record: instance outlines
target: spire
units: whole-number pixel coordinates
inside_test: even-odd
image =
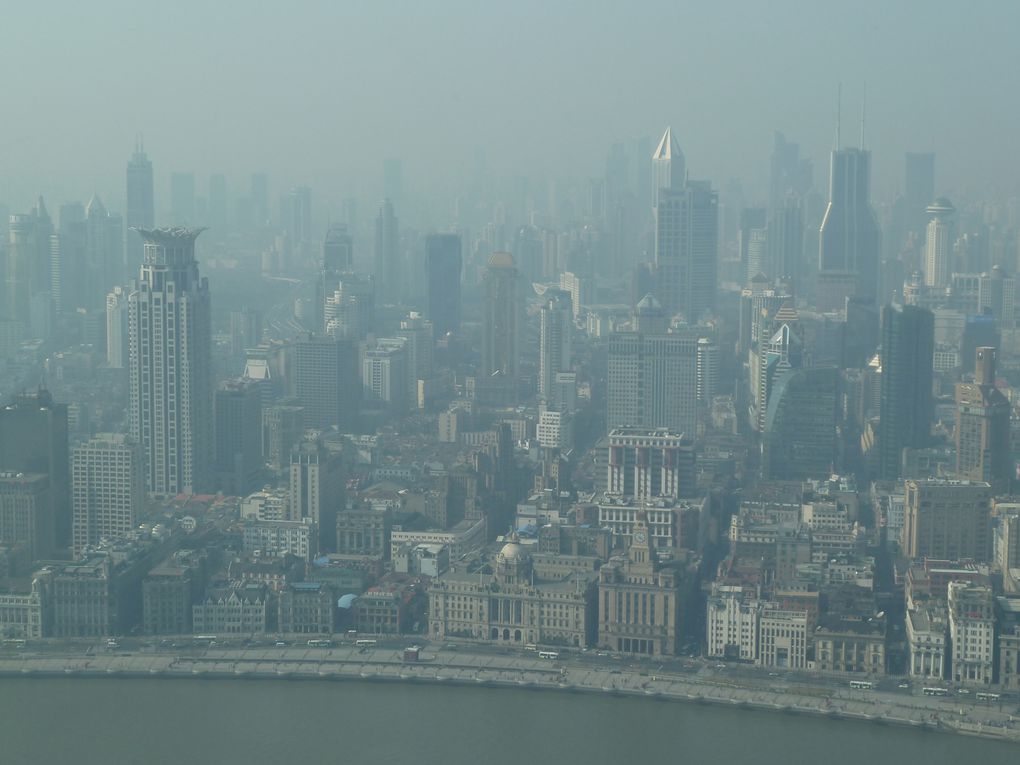
[[[49,220],[49,215],[42,196],[40,195],[38,199],[37,210],[37,215],[40,219]]]
[[[863,152],[865,144],[865,127],[866,105],[866,97],[867,93],[866,86],[866,81],[864,85],[862,100],[860,131],[860,148]]]
[[[653,154],[653,159],[662,160],[670,160],[678,157],[682,157],[682,151],[678,143],[671,133],[671,127],[667,127],[663,136],[659,143],[657,148]]]
[[[840,148],[840,142],[841,138],[840,134],[841,124],[841,92],[842,86],[840,81],[837,90],[837,111],[835,143],[834,150],[838,151]]]
[[[106,211],[97,193],[94,193],[86,206],[86,217],[92,217],[94,211],[97,216],[106,216]]]

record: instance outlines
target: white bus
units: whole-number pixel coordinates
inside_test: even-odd
[[[534,652],[538,650],[538,646],[537,645],[532,643],[529,643],[524,646],[524,650],[527,651]]]
[[[358,639],[354,642],[356,647],[373,647],[377,645],[377,641],[374,639]]]
[[[944,688],[936,687],[923,687],[923,694],[927,696],[948,696],[948,689]]]
[[[332,640],[328,639],[311,639],[307,641],[308,647],[327,648],[334,646]]]
[[[998,701],[1000,697],[998,693],[982,692],[978,692],[974,695],[978,701]]]
[[[873,682],[869,681],[852,680],[849,684],[851,689],[870,690],[874,688]]]
[[[555,660],[559,658],[559,653],[554,651],[539,651],[538,656],[542,659]]]

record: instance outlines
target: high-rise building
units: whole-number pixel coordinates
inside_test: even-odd
[[[950,277],[953,271],[953,247],[955,239],[953,233],[952,218],[955,208],[946,198],[940,197],[925,209],[931,217],[927,229],[925,247],[924,284],[931,287],[946,287],[950,282]]]
[[[690,436],[664,428],[651,429],[641,428],[613,428],[608,435],[608,458],[606,482],[607,493],[638,499],[680,498],[694,495],[696,491],[696,454],[693,440]]]
[[[483,310],[481,379],[479,383],[493,391],[493,395],[505,403],[515,403],[519,394],[521,325],[523,308],[519,273],[512,255],[505,252],[496,252],[489,258],[484,279],[486,299]]]
[[[243,496],[257,488],[263,465],[262,452],[262,415],[261,392],[256,381],[241,379],[221,382],[215,394],[215,467],[217,488],[225,494],[235,496]]]
[[[282,403],[263,408],[262,428],[262,452],[266,463],[273,470],[285,469],[289,464],[291,450],[300,442],[304,432],[304,407]]]
[[[127,191],[126,195],[127,205],[126,211],[128,268],[129,273],[133,273],[135,269],[141,266],[145,242],[136,229],[150,229],[155,225],[154,206],[154,189],[152,164],[145,152],[143,144],[139,141],[132,156],[127,165]]]
[[[800,199],[790,195],[769,210],[766,228],[766,259],[769,269],[766,274],[774,278],[784,280],[792,286],[795,292],[799,292],[804,282],[803,271],[806,265],[804,258],[804,237],[803,206]]]
[[[374,331],[375,324],[376,282],[372,277],[365,277],[348,271],[334,280],[327,275],[327,288],[323,310],[323,328],[326,334],[333,338],[342,339],[361,340]]]
[[[939,479],[907,480],[905,484],[905,513],[901,544],[904,554],[910,558],[928,558],[951,561],[968,559],[979,562],[989,562],[991,553],[990,507],[992,491],[988,483]]]
[[[934,199],[935,191],[935,154],[930,152],[914,153],[905,153],[904,195],[914,209],[915,215],[921,215],[925,207]]]
[[[4,471],[0,471],[0,545],[11,547],[23,546],[32,561],[51,555],[54,551],[55,537],[52,494],[49,477],[45,474]]]
[[[879,473],[881,478],[892,480],[900,477],[902,450],[908,447],[916,448],[926,446],[930,439],[931,424],[934,418],[934,406],[932,389],[934,346],[934,316],[929,310],[915,306],[890,304],[883,307],[882,314],[879,442]]]
[[[405,347],[407,360],[408,406],[414,409],[419,407],[419,381],[430,381],[433,376],[433,364],[434,328],[432,322],[424,318],[420,313],[412,311],[401,322],[400,328],[396,334],[407,341]]]
[[[304,336],[296,340],[288,350],[288,359],[290,393],[304,409],[304,427],[326,430],[338,426],[343,433],[350,431],[356,423],[360,404],[361,383],[359,369],[358,349],[354,341],[327,337]]]
[[[106,304],[106,333],[107,365],[111,368],[120,369],[127,368],[129,360],[129,330],[128,305],[129,289],[116,285],[107,295]]]
[[[305,186],[291,188],[281,201],[281,214],[283,227],[288,237],[292,253],[296,256],[302,258],[310,254],[311,242],[311,189]]]
[[[408,340],[403,337],[378,339],[373,347],[365,350],[362,357],[362,375],[363,399],[369,407],[385,410],[393,414],[400,414],[406,411],[409,402],[408,363]]]
[[[538,388],[539,396],[548,409],[554,398],[553,392],[557,373],[571,371],[571,339],[573,327],[573,316],[572,303],[569,293],[562,290],[548,290],[544,296],[545,300],[540,310],[539,382]]]
[[[323,245],[323,270],[329,273],[338,274],[354,271],[353,239],[348,230],[348,226],[341,224],[332,224],[328,230]]]
[[[336,514],[343,509],[345,504],[345,478],[342,453],[329,449],[317,434],[311,433],[292,450],[290,465],[290,520],[308,519],[318,526],[320,547],[325,551],[336,550]]]
[[[134,530],[144,508],[145,494],[144,455],[140,445],[123,434],[101,434],[74,448],[72,460],[73,531],[73,552],[79,556],[87,547],[95,545],[105,538],[114,538]]]
[[[713,310],[715,306],[717,283],[718,197],[707,181],[688,181],[682,188],[660,189],[657,204],[654,209],[655,223],[655,253],[656,295],[670,317],[680,312],[691,324],[699,320],[704,312]]]
[[[835,468],[837,438],[836,423],[838,370],[834,367],[780,368],[773,381],[763,425],[762,450],[762,472],[764,477],[771,480],[804,480],[824,477],[833,473]]]
[[[681,190],[686,182],[686,171],[685,158],[681,148],[676,138],[672,136],[671,129],[668,126],[652,156],[652,201],[653,207],[658,207],[661,190]]]
[[[37,205],[30,213],[11,215],[9,219],[6,258],[0,259],[4,280],[3,298],[0,302],[0,318],[17,323],[24,334],[30,330],[35,337],[45,338],[48,333],[52,309],[52,297],[50,293],[52,277],[52,241],[53,227],[44,203],[40,196]],[[40,314],[39,305],[45,305],[46,310]]]
[[[978,347],[976,354],[974,381],[957,383],[955,393],[957,412],[955,437],[956,449],[956,474],[958,478],[988,482],[998,494],[1008,492],[1014,469],[1011,447],[1010,428],[1011,407],[1009,401],[996,387],[996,348]]]
[[[158,495],[201,492],[209,488],[214,457],[211,304],[207,279],[200,277],[195,255],[195,240],[202,229],[141,229],[146,244],[137,287],[129,297],[129,382],[130,400],[128,417],[132,436],[142,445],[146,460],[146,483],[148,491]]]
[[[769,210],[774,210],[781,206],[791,195],[798,199],[802,197],[811,190],[813,183],[813,166],[810,159],[801,157],[799,144],[787,141],[782,132],[776,131],[774,135],[774,148],[771,157]]]
[[[104,307],[107,294],[117,284],[123,281],[124,274],[123,251],[123,224],[120,216],[108,213],[97,195],[93,195],[86,208],[86,274],[87,282],[85,287],[87,291],[85,307],[92,309],[100,309]]]
[[[41,474],[47,475],[53,496],[55,539],[57,546],[67,546],[71,541],[71,511],[67,405],[55,403],[49,391],[42,389],[35,392],[17,395],[11,403],[0,408],[0,471]]]
[[[436,339],[451,333],[459,333],[461,318],[461,281],[462,261],[460,236],[455,234],[431,234],[426,241],[426,314],[432,323]]]
[[[686,330],[669,333],[619,333],[610,336],[608,345],[607,428],[664,428],[691,436],[696,433],[697,413],[697,333]]]
[[[817,307],[822,311],[842,309],[848,296],[887,298],[877,295],[880,257],[880,239],[877,221],[870,203],[870,152],[862,149],[835,149],[831,154],[830,169],[829,200],[819,232],[819,267],[816,298]]]
[[[382,202],[376,221],[374,256],[374,273],[378,293],[383,303],[399,303],[403,294],[404,282],[401,270],[398,221],[391,200],[387,199]]]
[[[720,357],[719,348],[714,338],[702,337],[698,339],[697,350],[697,398],[700,403],[707,406],[711,404],[713,396],[719,391],[720,381]]]

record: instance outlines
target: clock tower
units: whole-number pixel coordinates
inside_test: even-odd
[[[653,570],[655,560],[649,537],[649,530],[646,512],[642,510],[637,513],[636,522],[632,530],[631,541],[628,551],[628,558],[632,566],[638,566],[647,567],[649,571]]]

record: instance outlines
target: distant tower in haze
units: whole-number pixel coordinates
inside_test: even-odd
[[[450,333],[459,333],[461,320],[461,274],[462,268],[461,237],[455,234],[432,234],[427,237],[425,266],[426,278],[426,315],[432,323],[436,339]]]
[[[130,272],[141,265],[144,246],[144,241],[136,229],[151,229],[154,225],[154,188],[152,164],[145,152],[143,143],[139,140],[136,144],[135,150],[127,165],[126,180],[127,185],[126,202],[126,211],[128,270]]]
[[[573,326],[573,314],[570,294],[562,290],[548,290],[545,295],[546,300],[541,309],[540,317],[539,397],[546,406],[552,408],[554,400],[554,388],[558,373],[571,371],[571,338]]]
[[[880,255],[880,237],[876,218],[870,204],[870,152],[857,148],[837,149],[831,153],[829,199],[820,229],[819,268],[816,301],[819,311],[838,310],[844,306],[846,297],[877,298]]]
[[[653,186],[652,193],[653,207],[658,206],[661,189],[679,190],[684,187],[686,180],[686,168],[684,155],[676,139],[672,136],[671,129],[668,126],[652,156],[652,174]]]
[[[399,245],[399,231],[398,222],[391,200],[387,199],[382,202],[376,221],[374,257],[376,288],[380,303],[398,303],[402,295],[402,276],[400,268]]]
[[[211,305],[207,279],[200,277],[195,256],[195,240],[202,229],[141,229],[145,247],[137,288],[129,297],[129,422],[131,435],[142,445],[146,460],[146,481],[149,492],[160,496],[208,491],[214,458]]]
[[[489,258],[485,279],[485,304],[483,310],[482,364],[481,369],[482,384],[493,389],[493,395],[506,402],[515,402],[518,396],[520,367],[520,332],[522,311],[519,273],[512,255],[505,252],[496,252]]]
[[[85,258],[87,267],[85,273],[87,292],[85,306],[91,309],[105,308],[107,294],[116,285],[122,281],[124,276],[123,255],[123,221],[119,215],[112,215],[107,212],[98,196],[94,194],[86,207],[86,237]]]
[[[337,274],[354,271],[353,252],[353,240],[346,225],[338,224],[332,224],[328,229],[323,246],[323,267],[325,271]]]
[[[925,268],[924,277],[926,285],[934,287],[945,287],[949,285],[953,270],[952,265],[954,239],[953,234],[952,217],[955,212],[953,205],[946,198],[941,197],[929,205],[926,211],[931,217],[927,227],[925,250]]]
[[[193,173],[172,173],[171,178],[171,222],[177,226],[195,225],[196,207],[196,194],[195,177]]]
[[[996,365],[996,348],[980,347],[976,351],[974,382],[970,383],[957,383],[955,393],[957,412],[955,437],[956,447],[956,478],[990,483],[996,493],[1008,492],[1014,469],[1010,445],[1010,402],[995,385]]]

